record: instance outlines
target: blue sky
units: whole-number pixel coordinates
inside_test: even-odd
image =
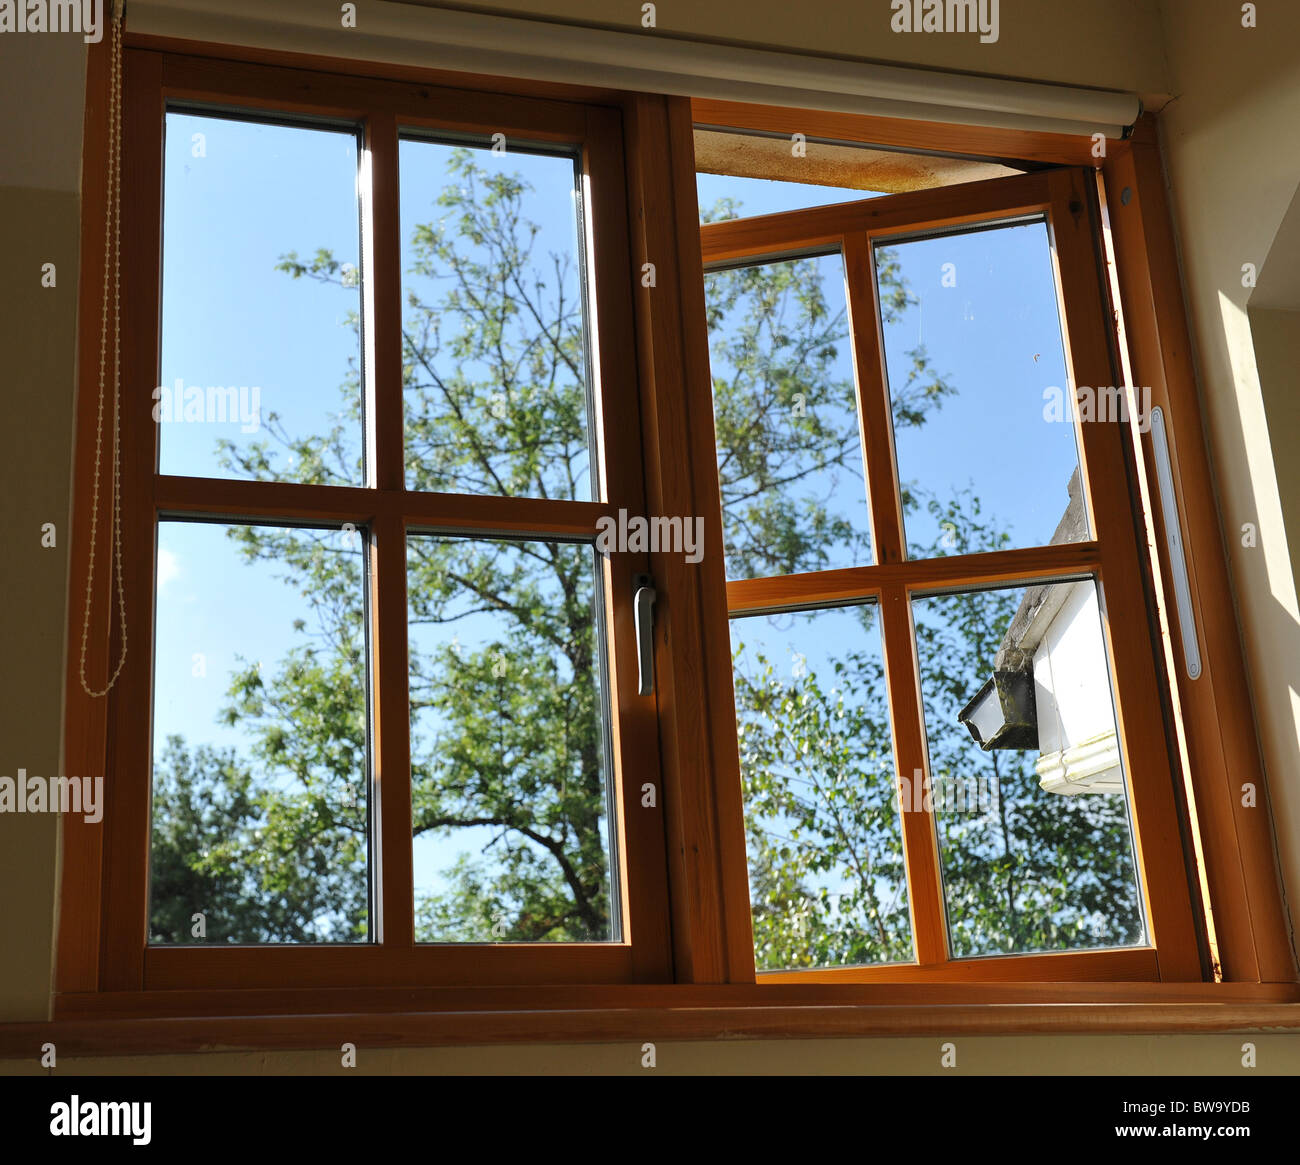
[[[360,309],[360,287],[324,286],[274,270],[286,251],[306,259],[324,246],[341,262],[360,267],[356,134],[350,130],[290,127],[171,113],[166,127],[161,385],[258,387],[263,420],[273,411],[291,436],[322,433],[341,420],[349,457],[360,451],[363,438],[340,390],[359,349],[349,318]],[[1073,428],[1042,421],[1043,389],[1065,381],[1045,227],[1034,225],[906,243],[898,248],[907,282],[920,301],[885,333],[891,384],[903,375],[907,349],[923,343],[937,371],[950,377],[959,390],[920,432],[897,435],[901,476],[943,496],[971,484],[1018,546],[1047,541],[1066,504],[1066,483],[1076,463]],[[305,605],[270,566],[241,564],[220,526],[168,522],[159,541],[154,740],[179,732],[190,741],[247,747],[246,731],[217,723],[229,675],[241,658],[273,667],[300,638],[291,627]],[[481,164],[523,174],[536,188],[528,206],[540,225],[537,253],[575,254],[573,171],[570,158],[478,151]],[[451,146],[408,140],[401,145],[403,262],[409,266],[411,225],[442,216],[435,203]],[[243,434],[237,424],[163,424],[159,465],[164,472],[227,477],[215,454],[219,438],[244,446],[266,434]],[[740,199],[742,215],[870,196],[832,189],[700,175],[698,196],[706,207],[723,194]],[[416,884],[437,886],[439,870],[468,840],[417,846]],[[764,620],[748,620],[746,639],[788,654],[787,635]],[[846,479],[836,506],[865,517],[865,498],[856,479]],[[909,539],[926,543],[940,533],[927,516],[909,518]],[[803,652],[811,659],[833,646],[833,639],[812,634]],[[817,258],[834,296],[838,258]],[[945,263],[955,264],[956,287],[943,287]],[[851,371],[846,344],[839,360],[843,376]],[[207,674],[196,676],[195,655],[202,655]],[[467,628],[461,639],[469,643],[483,628]],[[429,292],[412,279],[405,290]]]
[[[258,386],[263,420],[274,411],[291,436],[326,432],[344,402],[339,390],[349,360],[358,358],[357,339],[345,320],[360,307],[360,292],[291,279],[274,268],[282,255],[294,250],[307,259],[320,247],[330,248],[340,263],[359,264],[359,222],[356,192],[357,142],[355,132],[328,132],[174,113],[168,115],[165,154],[164,245],[160,384],[170,389],[178,378],[187,386]],[[161,472],[206,476],[233,476],[217,462],[217,437],[233,440],[243,449],[264,434],[242,434],[240,424],[163,424],[160,443]],[[360,448],[360,428],[348,426],[351,448]]]
[[[356,134],[173,113],[166,121],[161,386],[258,386],[262,421],[275,412],[290,438],[324,433],[341,422],[346,448],[354,459],[363,444],[359,426],[345,414],[349,400],[339,390],[360,347],[348,319],[360,308],[360,289],[322,285],[275,270],[283,254],[293,250],[306,261],[321,247],[360,270]],[[154,750],[170,735],[246,751],[253,737],[243,725],[220,723],[230,675],[256,661],[270,674],[289,649],[303,641],[291,625],[308,607],[273,564],[243,562],[222,525],[167,521],[160,529],[155,660]],[[578,289],[574,160],[563,156],[477,151],[475,160],[490,171],[519,172],[536,190],[529,208],[540,219],[536,255],[560,254],[575,261],[564,286],[571,297]],[[412,264],[411,232],[416,223],[448,221],[435,200],[448,181],[446,169],[453,145],[405,139],[401,144],[403,270]],[[243,450],[268,433],[243,433],[241,423],[162,424],[159,468],[164,472],[201,476],[238,477],[218,461],[218,440],[230,440]],[[489,829],[474,829],[441,841],[424,834],[414,845],[415,887],[426,892],[443,884],[439,871],[495,836]],[[454,631],[467,649],[501,634],[491,616],[464,620]],[[405,279],[404,293],[430,298],[445,290],[413,274]],[[416,628],[411,645],[425,651],[453,635]],[[439,373],[474,372],[446,356],[437,362]],[[436,728],[428,711],[418,718],[416,730],[429,734]],[[288,455],[281,450],[273,464],[289,477]]]

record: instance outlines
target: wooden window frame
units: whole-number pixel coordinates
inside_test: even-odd
[[[813,140],[938,152],[1034,167],[1079,166],[1093,170],[1102,200],[1101,258],[1110,276],[1104,290],[1116,366],[1128,370],[1130,383],[1151,389],[1151,404],[1165,411],[1174,485],[1202,660],[1198,679],[1188,676],[1181,637],[1172,629],[1163,597],[1174,590],[1162,512],[1155,505],[1152,435],[1137,433],[1126,451],[1135,528],[1141,532],[1141,558],[1153,634],[1160,646],[1157,689],[1170,764],[1179,775],[1186,858],[1202,888],[1199,907],[1211,916],[1214,945],[1206,953],[1205,977],[1230,982],[1297,982],[1297,961],[1277,863],[1264,767],[1259,745],[1195,369],[1156,116],[1144,113],[1126,139],[1098,144],[1086,136],[949,125],[697,99],[691,102],[693,123],[736,131],[788,135],[798,132]],[[1243,806],[1242,788],[1250,784],[1260,797],[1254,807]]]
[[[1194,1021],[1227,1030],[1299,999],[1272,850],[1261,846],[1269,811],[1234,812],[1238,783],[1254,777],[1264,789],[1190,361],[1168,216],[1151,127],[1144,123],[1133,142],[1112,143],[1101,167],[1120,295],[1112,304],[1101,281],[1096,189],[1080,169],[1030,175],[1070,257],[1062,284],[1091,366],[1075,370],[1080,383],[1114,383],[1097,361],[1126,338],[1138,383],[1149,383],[1169,415],[1206,672],[1194,685],[1179,671],[1171,688],[1162,656],[1111,640],[1115,682],[1159,697],[1164,733],[1125,734],[1125,747],[1177,772],[1179,743],[1193,758],[1183,783],[1196,802],[1211,902],[1216,917],[1223,984],[1195,951],[1196,904],[1187,890],[1187,858],[1170,824],[1187,821],[1177,807],[1143,844],[1178,861],[1152,884],[1144,854],[1142,888],[1161,900],[1151,911],[1159,952],[1073,952],[962,961],[959,983],[943,962],[875,969],[848,982],[754,974],[727,622],[728,592],[720,554],[707,570],[659,555],[651,563],[660,591],[656,683],[670,931],[642,969],[579,985],[568,967],[551,976],[536,966],[526,987],[464,967],[441,985],[408,968],[400,976],[339,973],[311,983],[306,960],[286,955],[309,978],[293,988],[248,966],[232,982],[214,969],[189,980],[170,969],[145,982],[142,949],[116,929],[105,906],[138,878],[148,852],[134,851],[132,873],[105,858],[132,798],[110,788],[104,829],[64,818],[54,1028],[90,1047],[119,1047],[112,1023],[128,1017],[148,1047],[185,1046],[237,1015],[254,1016],[239,1028],[251,1046],[310,1046],[315,1026],[292,1017],[307,1011],[373,1017],[375,1039],[430,1044],[475,1038],[478,1009],[485,1039],[617,1037],[627,1007],[681,1035],[722,1030],[816,1034],[928,1030],[920,1012],[941,998],[959,1006],[962,1030],[1093,1029],[1130,1006],[1127,1030],[1176,1030],[1175,1007],[1236,1005]],[[268,64],[290,71],[266,104],[282,111],[313,70],[337,110],[385,85],[446,86],[490,102],[508,128],[520,96],[535,104],[579,102],[594,116],[622,119],[631,271],[655,262],[656,288],[633,287],[635,351],[646,513],[703,514],[707,544],[721,546],[692,135],[696,123],[973,156],[1039,166],[1095,167],[1090,139],[662,97],[429,71],[127,35],[136,56],[185,57],[191,73],[221,91],[240,70]],[[90,47],[87,82],[72,579],[84,578],[90,521],[99,281],[102,267],[108,43]],[[1084,459],[1107,470],[1092,489],[1123,492],[1130,535],[1060,550],[1146,596],[1146,611],[1121,616],[1142,642],[1163,641],[1154,588],[1169,585],[1167,562],[1150,548],[1133,475],[1144,472],[1140,454],[1117,438],[1112,448],[1095,435]],[[82,694],[73,662],[66,689],[65,760],[67,772],[104,772],[114,732],[105,705]],[[137,450],[123,440],[124,485],[144,497]],[[114,646],[106,630],[89,648],[89,675],[103,674]],[[157,241],[127,233],[123,253],[157,257]],[[128,597],[151,593],[149,571],[128,567]],[[504,514],[498,499],[479,499],[473,518],[489,525]],[[374,223],[379,246],[399,247],[396,221]],[[138,361],[153,338],[126,333],[125,356]],[[218,483],[245,517],[247,483]],[[394,1015],[427,1015],[403,1037],[390,1031]],[[280,517],[318,516],[315,497],[298,512],[286,497]],[[449,516],[433,502],[414,517],[438,524]],[[373,510],[370,516],[394,529],[406,512]],[[997,1001],[1013,1009],[975,1017],[972,1008]],[[132,171],[132,181],[160,185],[160,173]],[[136,606],[131,627],[148,626],[150,609]],[[168,506],[196,503],[180,486]],[[1109,321],[1122,310],[1127,330],[1121,337]],[[395,595],[376,601],[395,620]],[[1048,1012],[1013,1012],[1021,1004],[1058,1008]],[[943,190],[928,192],[937,212],[945,207]],[[401,441],[391,422],[378,440]],[[0,1046],[16,1035],[0,1025]]]
[[[843,258],[876,565],[728,582],[729,614],[872,600],[879,604],[898,778],[929,770],[912,610],[912,598],[949,590],[1092,577],[1098,589],[1124,769],[1129,778],[1135,853],[1150,947],[1061,952],[1050,955],[1066,974],[1089,968],[1095,977],[1197,980],[1202,974],[1179,834],[1168,827],[1179,815],[1163,734],[1152,734],[1142,723],[1143,695],[1157,688],[1124,456],[1125,425],[1076,422],[1082,485],[1093,532],[1088,541],[916,560],[906,554],[879,300],[871,255],[875,245],[974,227],[1041,219],[1046,225],[1059,295],[1058,309],[1070,382],[1077,385],[1115,385],[1093,242],[1097,217],[1090,212],[1087,170],[1067,168],[706,225],[701,228],[704,268],[836,252]],[[905,811],[901,816],[916,963],[944,967],[961,978],[971,960],[950,960],[935,813]],[[763,974],[762,979],[869,981],[884,968],[846,968]],[[1005,956],[1009,970],[1026,956]]]
[[[638,811],[641,782],[659,777],[654,701],[636,697],[636,661],[630,603],[634,575],[648,564],[635,554],[602,556],[615,771],[610,774],[623,936],[601,943],[420,944],[415,941],[412,884],[406,564],[408,533],[572,539],[594,544],[603,518],[644,510],[637,423],[625,424],[617,388],[634,379],[632,279],[628,258],[624,165],[617,114],[606,108],[538,98],[501,98],[387,81],[341,84],[331,75],[252,64],[235,65],[135,48],[126,50],[122,149],[133,190],[123,203],[122,499],[124,576],[131,649],[117,687],[108,697],[106,849],[101,885],[103,945],[97,962],[101,989],[152,991],[242,983],[251,987],[663,982],[670,975],[664,842],[660,815]],[[357,944],[149,945],[148,939],[149,782],[126,774],[150,773],[154,549],[158,522],[183,519],[340,526],[349,522],[364,534],[371,605],[373,797],[378,830],[373,938]],[[159,436],[151,396],[138,389],[159,377],[163,118],[172,105],[300,115],[357,128],[364,136],[361,198],[369,486],[316,485],[178,476],[157,471]],[[399,137],[406,131],[491,134],[578,150],[584,197],[594,416],[601,499],[589,502],[417,492],[405,489],[401,247],[397,185]],[[105,646],[114,660],[120,647],[114,630]]]

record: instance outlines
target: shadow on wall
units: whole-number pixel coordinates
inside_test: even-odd
[[[1289,661],[1288,681],[1293,708],[1300,712],[1300,623],[1297,619],[1296,583],[1300,578],[1300,460],[1293,455],[1300,438],[1300,388],[1297,382],[1300,365],[1300,189],[1299,185],[1270,247],[1247,305],[1247,318],[1268,427],[1270,450],[1279,490],[1287,547],[1263,547],[1271,593],[1278,606],[1276,627],[1287,626],[1291,637],[1282,656]],[[1300,740],[1292,772],[1300,775]],[[1236,532],[1244,539],[1245,531]]]
[[[1278,659],[1284,661],[1284,680],[1292,714],[1300,724],[1300,604],[1295,581],[1300,578],[1300,464],[1292,454],[1300,437],[1300,396],[1297,392],[1296,370],[1300,365],[1300,194],[1298,190],[1258,272],[1242,268],[1242,284],[1249,290],[1244,304],[1220,290],[1218,297],[1223,349],[1231,365],[1234,384],[1239,388],[1257,379],[1268,441],[1250,440],[1240,414],[1228,409],[1236,425],[1231,433],[1220,430],[1220,441],[1241,450],[1253,483],[1276,479],[1281,524],[1263,522],[1270,500],[1253,495],[1245,512],[1223,513],[1224,536],[1230,560],[1246,554],[1261,555],[1267,590],[1266,609],[1254,611],[1252,621],[1268,627]],[[1267,774],[1277,840],[1283,853],[1295,852],[1292,844],[1300,814],[1300,733],[1287,734],[1289,747],[1280,764],[1275,754]],[[1261,694],[1256,692],[1254,701],[1258,714]]]
[[[1293,454],[1300,434],[1300,374],[1296,373],[1300,366],[1300,186],[1297,190],[1273,240],[1248,301],[1247,311],[1279,488],[1291,564],[1292,586],[1300,579],[1300,463]],[[1300,652],[1292,652],[1288,658],[1300,668]],[[1300,685],[1292,684],[1292,693],[1300,700]]]

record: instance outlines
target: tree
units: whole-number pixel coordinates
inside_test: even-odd
[[[416,902],[417,938],[440,941],[568,941],[612,938],[607,802],[591,552],[573,545],[419,536],[409,542],[413,831],[449,846],[475,839]],[[190,910],[211,902],[209,937],[229,941],[364,937],[368,914],[365,796],[364,616],[360,558],[332,532],[236,527],[231,532],[248,560],[270,562],[299,593],[312,618],[299,620],[300,643],[268,674],[246,666],[232,678],[227,716],[255,737],[247,758],[173,742],[158,762],[152,931],[163,941],[188,941]],[[518,177],[484,170],[467,149],[453,152],[434,218],[413,230],[414,265],[403,330],[408,486],[412,489],[582,499],[591,493],[583,317],[576,275],[561,257],[534,255],[538,228],[527,219],[527,188]],[[911,951],[884,679],[878,657],[849,642],[829,670],[787,681],[770,660],[738,658],[737,685],[756,934],[761,967],[907,959]],[[788,261],[709,276],[719,474],[730,573],[746,575],[818,570],[835,542],[864,549],[866,532],[829,511],[826,484],[861,473],[853,383],[833,371],[848,322],[831,308],[815,265]],[[944,820],[952,923],[971,950],[1071,943],[1091,901],[1116,913],[1125,873],[1106,848],[1126,819],[1122,803],[1083,829],[1040,793],[991,827]],[[338,424],[327,434],[292,436],[272,417],[268,437],[250,449],[224,448],[226,464],[247,478],[326,483],[358,479],[359,468],[344,431],[358,422],[359,371],[348,370]],[[943,627],[917,631],[951,698],[977,688],[1011,612],[986,592]],[[919,426],[953,389],[918,347],[894,404],[895,426]],[[290,252],[280,266],[291,277],[348,286],[349,272],[326,250],[304,260]],[[895,257],[879,255],[881,298],[887,321],[910,301]],[[971,749],[954,717],[944,719],[931,753],[956,766]],[[948,515],[959,537],[991,547],[998,536],[950,502]],[[909,486],[905,505],[940,505]],[[711,217],[735,215],[735,203],[721,203]],[[872,609],[861,607],[860,626],[871,631]]]
[[[825,669],[793,672],[740,642],[736,677],[741,763],[745,778],[756,956],[760,970],[908,960],[912,955],[901,831],[897,814],[886,680],[874,633],[875,607],[865,604],[850,611],[859,633],[837,635],[846,645]],[[951,948],[955,956],[1133,944],[1143,936],[1125,800],[1109,796],[1062,797],[1041,790],[1029,750],[979,751],[958,722],[958,713],[991,673],[992,662],[1018,605],[1015,590],[983,590],[923,599],[915,619],[926,725]],[[1000,550],[1009,539],[981,516],[977,498],[966,496],[927,504],[945,535],[947,553]],[[910,548],[915,557],[937,555],[937,546]]]

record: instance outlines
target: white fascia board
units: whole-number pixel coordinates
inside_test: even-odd
[[[1125,790],[1117,736],[1113,731],[1065,749],[1042,755],[1035,765],[1042,789],[1046,791],[1064,795],[1091,794],[1123,794]]]

